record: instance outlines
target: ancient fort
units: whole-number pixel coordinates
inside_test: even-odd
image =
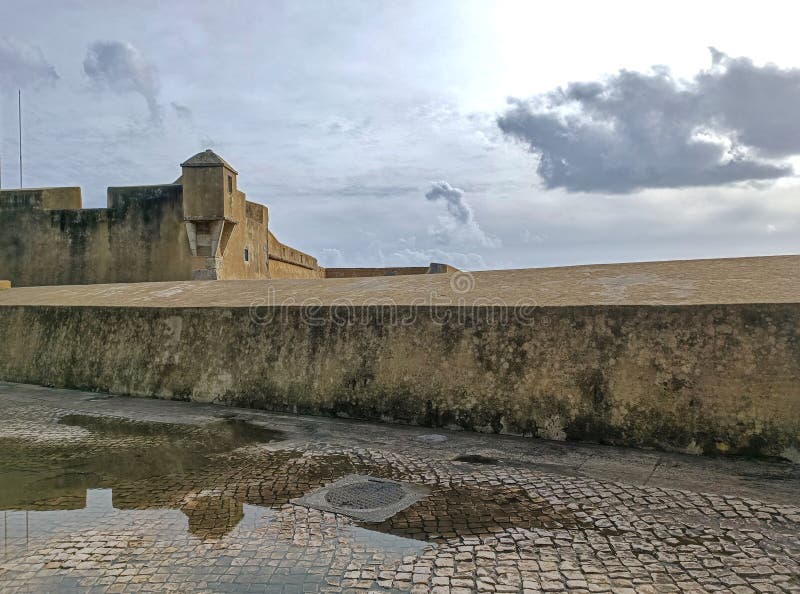
[[[186,280],[278,279],[301,279],[410,274],[448,271],[447,265],[435,264],[425,267],[354,269],[323,269],[314,257],[280,243],[269,229],[269,209],[261,204],[249,201],[239,188],[237,171],[213,151],[206,149],[183,162],[181,176],[172,184],[107,188],[107,208],[82,209],[81,188],[75,187],[12,190],[0,190],[0,215],[3,225],[0,241],[0,279],[10,280],[14,286],[26,286]]]

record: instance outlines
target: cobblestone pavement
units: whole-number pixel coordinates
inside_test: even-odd
[[[800,467],[786,462],[702,458],[618,448],[274,414],[207,405],[126,398],[0,382],[0,499],[3,529],[0,588],[4,592],[96,591],[101,592],[427,592],[461,594],[469,592],[800,592]],[[293,504],[289,501],[352,473],[424,485],[430,494],[381,523],[367,523]]]

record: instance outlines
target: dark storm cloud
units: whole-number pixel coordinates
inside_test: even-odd
[[[784,157],[800,153],[800,69],[780,69],[774,65],[756,66],[747,58],[731,58],[711,47],[714,66],[711,71],[701,73],[697,78],[709,111],[717,115],[719,127],[735,132],[742,144],[756,148],[764,155],[774,157]]]
[[[27,45],[5,37],[0,37],[0,86],[7,90],[35,86],[42,83],[54,83],[60,78],[54,67],[45,59],[44,55],[39,47]]]
[[[504,134],[524,142],[540,158],[537,170],[547,188],[563,188],[569,191],[625,193],[645,188],[669,188],[716,185],[747,180],[770,180],[794,174],[790,165],[776,160],[800,153],[800,69],[781,69],[773,65],[756,66],[747,58],[732,58],[712,48],[712,67],[686,82],[676,81],[666,67],[655,67],[650,74],[623,71],[601,82],[579,82],[526,101],[511,97],[509,109],[497,121]]]
[[[156,68],[151,64],[147,62],[139,50],[129,43],[117,41],[96,41],[90,45],[83,63],[84,71],[92,81],[100,87],[109,89],[120,93],[133,92],[139,93],[146,101],[151,117],[155,121],[160,120],[160,107],[158,103],[159,82]]]
[[[453,187],[446,181],[433,182],[430,190],[424,195],[428,200],[433,201],[443,200],[450,215],[458,222],[462,224],[467,224],[472,220],[473,216],[471,208],[463,199],[464,193],[462,190]]]

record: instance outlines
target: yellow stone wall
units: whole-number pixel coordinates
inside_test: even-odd
[[[182,214],[182,189],[180,184],[129,188],[109,188],[109,209],[74,209],[76,199],[80,200],[79,189],[69,188],[62,194],[50,190],[42,192],[41,197],[25,203],[18,198],[32,194],[30,190],[0,190],[0,278],[7,278],[16,286],[85,284],[190,279],[191,275],[191,255],[188,248]],[[44,209],[43,205],[58,206],[68,204],[70,208]]]
[[[301,278],[308,279],[325,278],[325,269],[319,266],[317,260],[309,255],[283,244],[270,232],[268,237],[269,247],[269,256],[270,278],[281,279]]]
[[[235,180],[236,175],[226,167],[190,167],[184,168],[181,179],[184,190],[184,215],[188,218],[200,217],[205,218],[229,216],[233,217],[230,195],[226,196],[227,200],[223,199],[226,175],[233,175]]]
[[[556,440],[573,439],[692,452],[776,455],[800,461],[800,305],[793,303],[716,305],[543,307],[531,309],[409,306],[385,307],[133,307],[0,305],[0,380],[145,396],[222,403],[298,413],[342,415],[424,425],[537,436]]]
[[[17,286],[58,285],[203,279],[323,278],[324,272],[313,257],[280,243],[269,232],[269,211],[264,205],[247,201],[244,193],[238,189],[237,173],[212,151],[205,151],[184,163],[182,175],[175,184],[108,189],[108,209],[81,209],[80,188],[50,188],[0,191],[0,278],[8,278]],[[210,236],[219,247],[214,254],[193,248],[193,239],[202,236],[205,242]]]
[[[310,255],[281,243],[269,230],[269,211],[264,205],[247,201],[244,193],[238,189],[238,173],[210,149],[193,156],[182,164],[182,176],[173,184],[108,189],[108,208],[81,209],[80,187],[9,190],[0,191],[0,277],[8,278],[17,286],[58,285],[175,280],[308,279],[423,274],[431,272],[454,272],[453,268],[443,264],[432,264],[428,267],[348,268],[325,269]]]

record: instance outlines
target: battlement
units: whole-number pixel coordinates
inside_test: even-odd
[[[43,210],[72,209],[80,209],[82,205],[81,192],[80,187],[54,187],[50,188],[38,188],[8,189],[0,190],[0,210],[36,209]]]
[[[142,202],[150,200],[174,200],[176,196],[182,198],[182,185],[178,184],[163,184],[159,185],[135,186],[108,187],[107,191],[107,209],[122,210],[135,206],[141,206]]]

